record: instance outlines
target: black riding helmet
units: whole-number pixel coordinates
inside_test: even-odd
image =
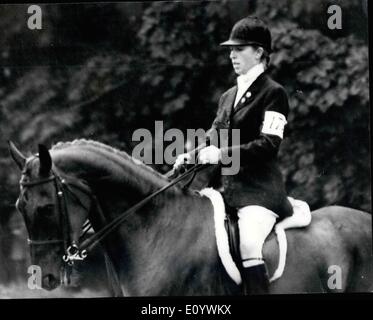
[[[272,49],[271,44],[271,35],[270,31],[266,25],[263,21],[256,17],[247,17],[238,21],[233,27],[230,36],[228,40],[220,44],[222,46],[232,46],[255,45],[260,46],[267,50],[268,53],[271,53]]]

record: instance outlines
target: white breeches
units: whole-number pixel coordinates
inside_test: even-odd
[[[242,208],[238,210],[238,215],[239,219],[238,221],[240,237],[240,249],[244,267],[248,267],[258,265],[264,263],[262,259],[262,249],[265,241],[272,229],[278,217],[275,213],[261,206],[251,205]]]

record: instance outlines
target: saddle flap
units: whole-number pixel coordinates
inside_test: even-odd
[[[238,220],[237,211],[233,208],[228,208],[226,205],[225,227],[228,237],[229,245],[229,249],[233,259],[234,263],[236,264],[239,269],[241,269],[242,263],[241,264],[242,259],[240,251],[240,240],[239,233]]]

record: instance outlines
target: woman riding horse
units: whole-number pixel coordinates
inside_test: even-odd
[[[230,140],[228,147],[221,147],[215,140],[212,145],[199,149],[198,162],[216,164],[230,152],[235,156],[234,151],[239,151],[240,161],[240,169],[237,175],[222,175],[223,193],[226,203],[230,206],[238,209],[240,237],[240,249],[243,268],[241,272],[244,280],[244,290],[245,294],[256,293],[267,293],[269,283],[267,273],[262,254],[262,248],[265,240],[271,231],[277,219],[281,219],[292,214],[292,208],[287,198],[281,174],[278,166],[276,157],[283,137],[283,133],[289,108],[287,96],[283,87],[269,77],[265,71],[268,63],[271,50],[271,34],[264,22],[255,17],[246,17],[235,24],[228,40],[220,45],[230,47],[230,58],[235,72],[238,76],[237,85],[231,88],[222,95],[220,99],[217,115],[212,125],[212,130],[229,129],[240,129],[240,145],[233,145]],[[179,155],[173,169],[178,170],[185,162],[189,163],[192,157],[191,153]]]
[[[51,290],[59,285],[66,266],[65,256],[74,256],[86,246],[81,242],[86,219],[90,222],[97,236],[111,262],[112,268],[118,276],[116,281],[126,296],[241,295],[239,284],[225,268],[215,234],[214,204],[208,197],[174,186],[147,202],[146,206],[138,207],[148,196],[157,193],[170,183],[168,179],[125,153],[101,143],[81,139],[56,145],[49,150],[40,144],[38,154],[26,158],[13,144],[9,144],[11,156],[22,172],[17,208],[23,215],[28,232],[32,263],[40,266],[43,272],[42,287]],[[223,176],[224,195],[228,205],[239,208],[239,224],[241,231],[241,252],[244,268],[243,277],[245,292],[263,293],[269,290],[263,256],[270,273],[274,273],[278,260],[278,245],[274,236],[269,236],[263,247],[264,241],[277,219],[291,214],[291,207],[287,200],[280,172],[276,163],[276,157],[282,138],[288,110],[287,98],[283,88],[264,73],[267,57],[271,50],[271,38],[269,30],[258,18],[247,18],[238,22],[233,29],[229,40],[222,44],[231,47],[231,59],[238,78],[238,85],[229,90],[221,97],[217,116],[211,129],[241,129],[241,144],[223,147],[211,139],[213,145],[200,149],[199,160],[204,163],[213,163],[224,159],[228,152],[240,151],[241,164],[239,174],[234,176]],[[312,213],[312,225],[302,230],[292,230],[287,233],[286,267],[282,276],[270,284],[269,294],[319,292],[365,292],[372,289],[373,270],[371,216],[367,213],[343,207],[332,206],[319,209]],[[338,266],[340,286],[329,286],[330,268]],[[191,154],[178,157],[175,168],[179,168],[185,157],[191,159]]]
[[[60,284],[65,267],[66,248],[76,244],[81,251],[85,246],[79,240],[84,233],[83,226],[88,218],[97,236],[119,217],[122,222],[100,241],[111,261],[125,296],[241,295],[240,284],[229,275],[219,254],[215,236],[213,204],[209,198],[175,186],[160,194],[145,206],[128,214],[128,210],[150,195],[167,186],[169,179],[137,161],[125,153],[94,141],[78,140],[58,144],[49,150],[44,146],[40,146],[38,154],[27,158],[10,142],[10,151],[13,159],[22,171],[17,209],[22,213],[28,232],[32,264],[42,267],[42,287],[51,290]],[[281,277],[270,284],[270,294],[324,292],[365,292],[372,289],[373,270],[371,214],[339,206],[319,208],[312,213],[312,224],[307,228],[287,231],[286,267]],[[275,236],[270,235],[262,249],[270,275],[274,272],[278,263],[279,251]],[[331,276],[340,278],[338,286],[329,286]],[[337,275],[330,274],[330,266],[341,268]]]

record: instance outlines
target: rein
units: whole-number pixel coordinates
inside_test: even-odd
[[[191,178],[183,187],[183,189],[187,188],[190,184],[198,171],[203,169],[207,166],[203,164],[196,164],[163,187],[148,196],[124,212],[91,236],[87,238],[79,245],[75,242],[70,242],[70,226],[64,190],[70,193],[79,204],[79,205],[88,210],[71,189],[70,186],[77,189],[88,195],[95,204],[98,210],[102,210],[97,199],[86,185],[77,180],[73,182],[60,177],[57,173],[53,171],[51,176],[43,179],[29,182],[20,182],[21,186],[26,187],[32,187],[51,182],[55,184],[57,198],[63,230],[63,239],[40,240],[28,239],[29,246],[42,245],[47,245],[60,243],[64,243],[64,247],[65,253],[62,260],[71,266],[75,260],[84,260],[87,256],[89,251],[93,249],[106,237],[114,230],[129,216],[147,204],[155,197],[183,180],[188,176],[192,174]],[[90,222],[86,222],[83,226],[83,233],[79,238],[83,238],[91,228]],[[169,178],[178,173],[173,169],[165,175]],[[72,180],[70,177],[68,180]]]
[[[52,169],[52,176],[34,181],[19,183],[23,187],[32,187],[48,183],[54,183],[62,227],[62,239],[39,240],[33,239],[27,239],[30,246],[31,256],[35,255],[34,254],[33,246],[49,245],[63,243],[64,247],[64,254],[62,258],[64,265],[63,269],[64,275],[61,279],[66,279],[68,284],[70,281],[71,268],[75,261],[85,259],[90,251],[94,248],[129,216],[147,204],[155,197],[173,186],[192,174],[190,180],[183,186],[183,190],[189,187],[197,172],[206,167],[206,164],[197,164],[192,167],[163,187],[148,196],[124,212],[91,236],[85,239],[78,245],[75,241],[71,241],[71,229],[65,192],[68,192],[80,206],[89,211],[89,209],[84,205],[76,194],[70,188],[75,188],[88,195],[98,210],[102,213],[101,207],[97,199],[90,189],[89,186],[74,178],[62,178]],[[118,277],[110,259],[104,251],[108,275],[111,286],[115,296],[123,296],[123,294]],[[92,227],[88,220],[82,227],[83,232],[79,238],[80,242]],[[181,171],[178,170],[172,170],[166,174],[166,178],[172,178]],[[62,284],[65,281],[61,280]]]
[[[170,188],[184,179],[191,174],[195,175],[199,171],[205,168],[207,166],[203,164],[196,164],[191,168],[178,177],[176,178],[166,185],[148,196],[124,212],[117,217],[100,230],[94,234],[89,238],[83,241],[79,248],[82,254],[87,254],[87,252],[91,250],[103,240],[107,236],[123,222],[129,215],[135,212],[144,206],[152,200],[156,196]],[[171,175],[176,172],[171,171]]]
[[[183,190],[188,189],[195,177],[197,172],[209,166],[205,164],[194,164],[191,168],[187,170],[177,177],[181,170],[185,170],[184,166],[177,170],[173,169],[167,173],[166,172],[166,177],[169,179],[176,177],[176,178],[166,185],[148,196],[130,208],[112,221],[100,230],[82,242],[79,248],[80,253],[83,255],[87,255],[87,252],[93,249],[96,245],[116,228],[131,214],[135,212],[146,204],[155,197],[166,190],[170,188],[184,179],[191,174],[192,174],[191,178],[187,182],[182,188]],[[193,151],[193,155],[196,156],[200,150],[206,146],[211,144],[209,136],[207,138],[206,144],[202,144]],[[91,229],[90,223],[88,222],[83,225],[83,236]],[[102,211],[97,199],[94,198],[97,206],[98,210]]]

